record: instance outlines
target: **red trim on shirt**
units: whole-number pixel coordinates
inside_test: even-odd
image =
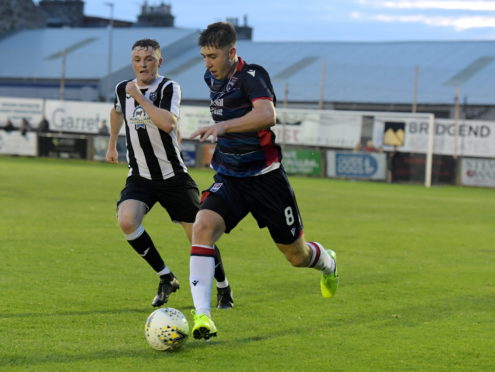
[[[204,201],[211,193],[210,191],[203,191],[200,199],[200,203],[203,203]]]
[[[260,144],[263,149],[265,156],[267,166],[271,165],[271,164],[280,160],[278,156],[278,152],[272,140],[272,132],[266,128],[262,130],[258,131],[258,136],[260,140]]]
[[[269,97],[257,97],[255,98],[254,98],[250,101],[254,102],[258,100],[266,100],[273,101],[273,98]]]
[[[243,68],[245,64],[245,61],[240,57],[238,57],[238,65],[237,63],[236,69],[237,71],[241,71]]]

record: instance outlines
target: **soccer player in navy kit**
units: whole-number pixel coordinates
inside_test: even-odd
[[[210,90],[210,109],[214,124],[199,129],[192,134],[192,138],[199,137],[200,141],[210,139],[217,142],[211,165],[216,172],[213,185],[203,193],[201,206],[194,222],[190,263],[190,284],[195,310],[193,336],[197,339],[208,339],[218,333],[210,313],[210,298],[214,269],[214,245],[223,233],[228,233],[250,212],[256,220],[260,228],[267,227],[274,242],[292,265],[298,267],[312,267],[322,272],[320,284],[322,295],[328,298],[335,294],[339,280],[336,267],[336,254],[331,250],[325,250],[319,242],[307,242],[304,238],[302,222],[294,194],[281,163],[282,156],[280,147],[275,143],[275,135],[270,129],[276,122],[275,104],[276,100],[269,75],[263,67],[248,63],[236,55],[236,31],[230,23],[218,22],[209,25],[201,34],[199,40],[200,52],[206,68],[204,79]]]
[[[136,79],[121,81],[116,87],[115,103],[110,115],[110,125],[111,129],[106,158],[108,162],[117,163],[118,155],[116,147],[119,132],[125,121],[127,156],[129,167],[129,173],[117,207],[118,222],[127,241],[142,258],[153,268],[160,278],[157,293],[152,302],[152,306],[160,306],[167,302],[170,294],[179,288],[179,282],[162,258],[142,224],[145,215],[158,201],[168,213],[171,219],[182,226],[190,242],[191,241],[192,227],[199,205],[199,192],[196,184],[189,174],[180,154],[176,125],[179,115],[181,95],[180,86],[175,82],[158,74],[158,69],[163,62],[159,43],[150,39],[137,40],[132,48],[131,61]],[[217,281],[217,308],[232,308],[233,302],[230,287],[225,275],[219,251],[215,246],[215,277]]]

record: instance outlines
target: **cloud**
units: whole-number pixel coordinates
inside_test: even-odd
[[[421,23],[432,26],[447,27],[453,27],[455,30],[460,31],[476,28],[495,28],[495,16],[492,17],[488,16],[463,16],[459,17],[439,16],[411,15],[388,15],[382,14],[370,15],[357,12],[353,12],[351,15],[351,19],[362,20],[369,20],[383,22],[396,22]]]
[[[452,10],[481,11],[495,11],[495,1],[467,0],[449,0],[445,1],[437,0],[400,0],[396,1],[374,0],[357,0],[357,3],[363,5],[369,5],[376,8],[401,9],[423,9]]]

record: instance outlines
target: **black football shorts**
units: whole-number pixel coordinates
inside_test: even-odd
[[[149,180],[139,176],[128,176],[125,187],[121,192],[120,200],[118,201],[117,206],[125,200],[131,199],[141,201],[146,204],[149,211],[157,201],[166,210],[173,222],[182,222],[193,223],[199,207],[199,191],[197,186],[193,179],[187,174],[180,174],[165,180]]]
[[[207,190],[203,191],[200,208],[214,211],[222,216],[226,225],[226,233],[229,233],[249,212],[255,218],[260,228],[268,227],[271,236],[275,243],[289,244],[295,241],[301,234],[303,230],[303,226],[294,193],[283,169],[278,169],[262,175],[240,178],[215,174],[214,178],[215,182]]]

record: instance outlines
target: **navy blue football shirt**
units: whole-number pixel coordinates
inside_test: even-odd
[[[211,163],[212,168],[217,172],[224,175],[238,177],[247,177],[265,173],[280,167],[282,157],[280,148],[275,142],[275,134],[269,129],[264,129],[256,132],[236,133],[227,133],[217,138],[217,143]],[[263,67],[246,63],[239,57],[236,70],[231,77],[221,80],[216,80],[210,72],[206,71],[204,78],[206,83],[210,89],[210,109],[212,117],[215,123],[244,116],[253,109],[253,102],[259,99],[267,99],[277,103],[269,75]]]

